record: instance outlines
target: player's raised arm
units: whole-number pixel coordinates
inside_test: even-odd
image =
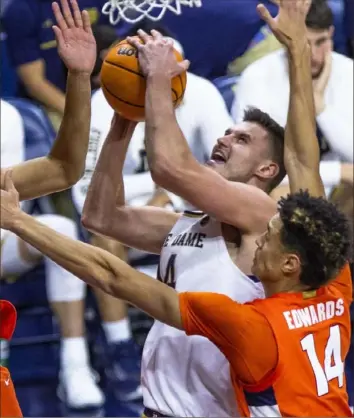
[[[125,120],[116,114],[113,119],[111,128],[103,146],[87,193],[82,215],[82,222],[85,227],[95,233],[110,237],[119,241],[124,245],[153,253],[159,253],[166,237],[179,217],[180,216],[167,210],[153,207],[144,207],[134,208],[125,205],[125,198],[123,176],[122,172],[127,151],[136,123]]]
[[[310,46],[307,40],[305,20],[312,0],[272,0],[280,6],[277,18],[272,18],[269,12],[264,5],[259,5],[258,10],[261,16],[269,26],[276,37],[285,47],[288,53],[290,84],[290,98],[288,116],[285,132],[285,140],[284,161],[289,179],[290,190],[293,194],[301,189],[308,189],[311,195],[320,196],[325,196],[323,183],[320,176],[320,153],[318,140],[316,136],[315,112],[310,61]]]
[[[76,0],[71,0],[71,12],[67,0],[61,0],[61,10],[57,3],[53,3],[53,10],[58,26],[53,26],[58,46],[58,51],[68,70],[65,110],[64,115],[57,138],[48,156],[28,161],[12,168],[14,183],[19,192],[21,200],[31,199],[43,195],[59,191],[70,187],[77,182],[83,173],[88,145],[91,111],[91,95],[90,76],[94,66],[96,57],[96,44],[91,29],[89,16],[87,11],[81,12]],[[3,185],[5,171],[1,171],[1,185]]]
[[[155,183],[181,197],[196,207],[221,221],[235,226],[247,232],[263,232],[267,222],[274,213],[276,209],[274,202],[262,190],[243,184],[229,181],[213,170],[198,163],[192,154],[187,142],[177,123],[171,97],[171,79],[188,68],[188,61],[178,63],[173,53],[173,44],[165,39],[156,31],[151,32],[153,37],[148,36],[144,31],[138,31],[139,35],[145,43],[141,44],[136,38],[128,38],[129,42],[139,51],[139,59],[140,67],[147,79],[147,86],[145,106],[146,110],[146,138],[145,143],[150,170]],[[258,207],[263,207],[261,212]]]
[[[11,173],[7,172],[5,183],[5,190],[1,190],[1,200],[0,227],[11,231],[36,248],[42,253],[70,272],[90,285],[98,288],[111,295],[124,300],[136,306],[155,318],[177,328],[182,328],[178,295],[175,290],[156,280],[137,271],[118,258],[103,250],[71,239],[49,228],[21,210],[18,203],[18,194],[11,180]]]

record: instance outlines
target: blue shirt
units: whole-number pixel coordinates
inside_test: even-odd
[[[12,65],[15,67],[41,59],[45,60],[46,68],[46,78],[61,90],[65,92],[66,76],[66,69],[59,56],[57,51],[55,37],[52,26],[56,22],[52,10],[52,0],[15,0],[10,3],[3,17],[3,23],[4,29],[7,34],[7,43],[8,51]],[[108,18],[100,13],[105,0],[79,0],[80,8],[88,10],[90,15],[91,23],[108,23]],[[22,85],[18,94],[23,96],[27,96]]]
[[[182,45],[186,56],[191,62],[190,71],[210,79],[225,75],[228,64],[245,52],[251,41],[264,24],[257,12],[256,7],[260,0],[203,0],[202,8],[193,8],[183,7],[181,16],[175,16],[171,12],[167,12],[161,23],[171,31]],[[273,15],[278,8],[268,0],[263,1]],[[119,27],[118,31],[121,35],[125,34],[130,25],[126,23]]]

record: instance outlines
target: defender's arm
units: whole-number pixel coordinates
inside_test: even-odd
[[[290,83],[290,99],[288,117],[285,133],[285,140],[284,161],[289,179],[290,191],[293,193],[303,189],[308,189],[311,194],[317,196],[325,196],[324,186],[320,174],[320,153],[318,140],[316,136],[315,113],[310,62],[310,47],[305,39],[301,39],[288,48]]]
[[[104,250],[92,246],[69,238],[40,223],[34,218],[18,210],[13,218],[10,230],[67,270],[90,285],[96,287],[113,296],[127,301],[153,317],[171,326],[182,329],[178,295],[175,290],[156,280],[132,268],[123,261]]]

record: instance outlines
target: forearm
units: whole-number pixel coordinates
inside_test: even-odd
[[[169,78],[160,75],[148,77],[147,86],[145,107],[146,111],[146,127],[145,144],[149,165],[153,178],[163,182],[166,177],[173,174],[173,170],[179,170],[193,157],[186,140],[178,125],[171,97],[171,82]]]
[[[113,219],[116,219],[119,208],[124,208],[125,204],[125,198],[123,178],[123,168],[126,155],[130,140],[134,131],[136,124],[125,120],[115,116],[112,123],[111,128],[101,151],[87,194],[82,215],[82,221],[85,227],[98,233],[106,235],[112,227],[111,223]]]
[[[88,284],[116,297],[123,299],[141,309],[153,317],[170,325],[181,328],[178,296],[175,291],[162,283],[135,270],[118,258],[105,251],[79,241],[75,241],[49,228],[23,212],[19,212],[16,216],[11,229],[15,234],[61,266]]]
[[[285,134],[284,162],[289,177],[290,189],[292,193],[302,189],[309,189],[310,193],[318,195],[324,195],[324,189],[319,174],[319,168],[320,156],[318,140],[316,136],[315,111],[313,95],[312,79],[310,67],[310,47],[305,39],[301,44],[288,49],[289,61],[290,85],[290,98],[288,116]]]
[[[66,101],[64,115],[57,138],[50,153],[49,157],[62,165],[64,174],[67,180],[71,185],[77,182],[81,176],[84,170],[89,139],[91,111],[91,93],[90,74],[82,73],[69,73],[67,80]]]
[[[109,291],[109,285],[111,278],[102,254],[103,250],[101,250],[79,241],[75,241],[55,231],[23,212],[19,212],[14,218],[11,231],[26,242],[36,248],[42,253],[73,274],[94,287],[99,287],[105,291]]]

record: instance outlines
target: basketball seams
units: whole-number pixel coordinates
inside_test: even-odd
[[[111,92],[109,88],[102,82],[101,84],[108,93],[116,99],[128,105],[135,107],[140,108],[140,109],[145,107],[144,105],[140,105],[129,102],[123,99],[122,99]]]
[[[126,71],[134,74],[139,76],[140,77],[145,79],[145,76],[141,73],[135,71],[122,65],[105,60],[104,63],[105,64],[109,64],[109,65],[117,67]]]

